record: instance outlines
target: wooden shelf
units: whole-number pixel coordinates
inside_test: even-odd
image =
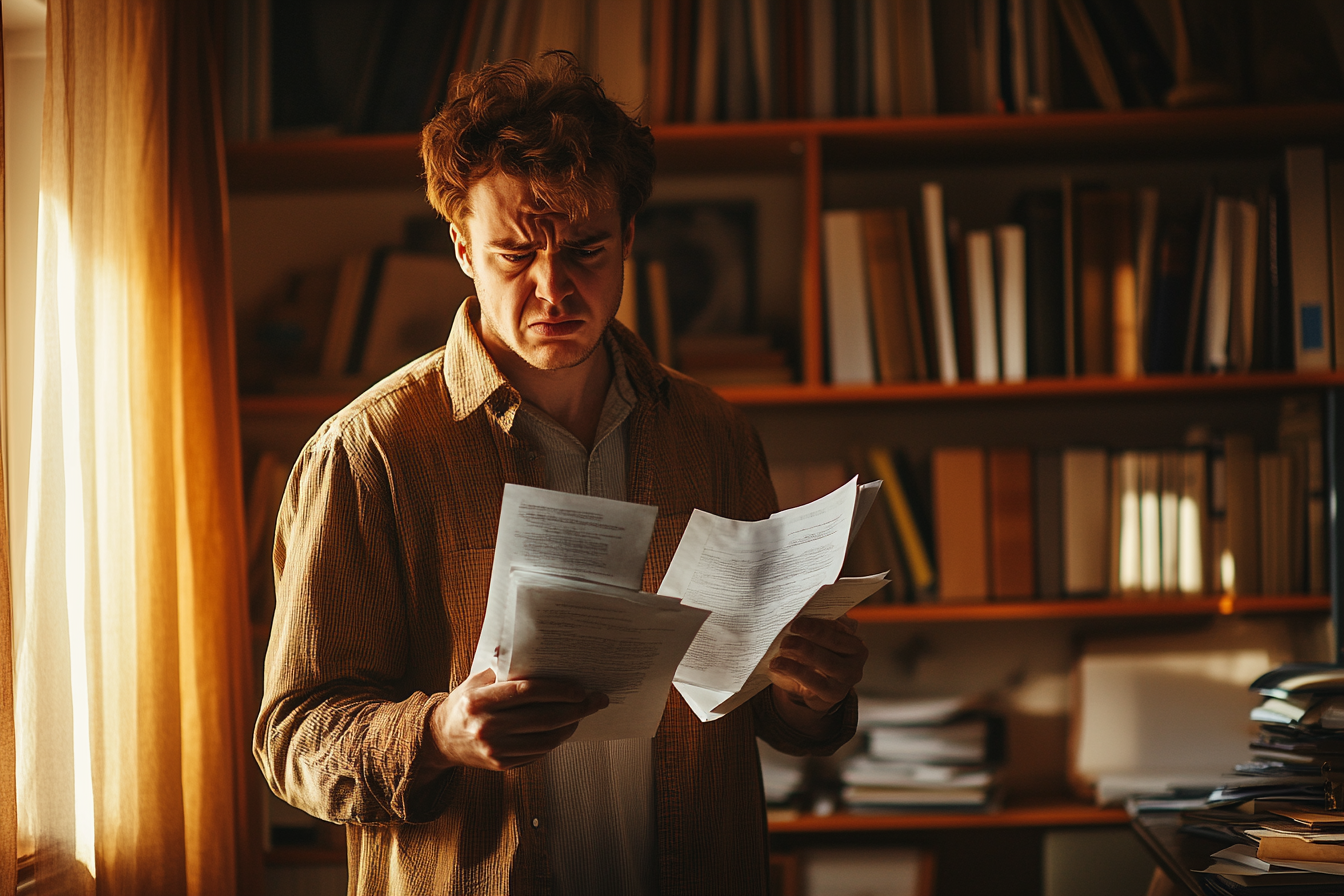
[[[1223,375],[1165,375],[1128,380],[1111,377],[1044,378],[1015,383],[945,385],[931,382],[871,386],[789,385],[722,387],[716,390],[724,399],[741,406],[767,406],[923,402],[1117,396],[1185,395],[1206,393],[1344,387],[1344,372],[1309,373],[1273,372]],[[245,416],[331,416],[355,397],[353,393],[325,394],[293,394],[246,395],[239,398],[240,412]]]
[[[1123,808],[1100,808],[1087,804],[1059,799],[1055,801],[1024,802],[995,811],[985,812],[921,812],[882,814],[861,814],[842,811],[826,816],[802,814],[794,818],[772,817],[768,826],[772,834],[954,829],[1022,827],[1061,827],[1126,824],[1129,820]]]
[[[1290,106],[1251,106],[1185,110],[1139,109],[1119,112],[1075,111],[1036,115],[954,115],[899,118],[867,118],[658,125],[654,129],[660,172],[800,169],[810,147],[825,154],[827,166],[890,165],[894,152],[903,164],[935,162],[1085,159],[1266,154],[1275,156],[1289,143],[1320,142],[1332,147],[1344,143],[1344,103]],[[421,184],[418,133],[232,143],[227,148],[229,187],[236,193],[391,187],[416,188]]]
[[[953,622],[1182,616],[1201,616],[1284,613],[1324,612],[1330,611],[1330,598],[1326,596],[1278,596],[1216,597],[1192,599],[1178,597],[1150,598],[1111,598],[966,604],[925,604],[857,607],[849,614],[857,621],[869,623]]]

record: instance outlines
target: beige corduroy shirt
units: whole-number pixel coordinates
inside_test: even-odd
[[[550,893],[547,826],[552,820],[542,762],[502,773],[470,768],[451,769],[431,781],[413,780],[428,713],[467,676],[484,615],[503,484],[546,486],[545,458],[512,432],[521,400],[481,345],[474,325],[475,299],[461,308],[445,348],[427,355],[382,382],[321,426],[295,464],[278,520],[275,550],[277,604],[266,661],[265,688],[253,751],[274,792],[315,816],[346,825],[352,894]],[[653,747],[658,891],[662,894],[765,893],[767,881],[767,836],[756,736],[792,754],[827,754],[853,736],[857,698],[847,697],[835,737],[812,742],[778,717],[768,690],[737,711],[706,725],[672,689]],[[616,323],[607,335],[619,348],[636,401],[627,421],[627,498],[659,507],[642,588],[656,592],[691,513],[696,508],[737,519],[762,519],[777,508],[758,437],[742,415],[706,387],[657,365],[637,337]]]

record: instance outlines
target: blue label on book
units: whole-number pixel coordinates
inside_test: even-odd
[[[1324,350],[1324,333],[1323,308],[1318,305],[1301,307],[1300,311],[1301,323],[1301,347],[1303,351]]]

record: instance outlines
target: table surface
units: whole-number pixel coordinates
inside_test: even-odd
[[[1180,833],[1183,823],[1180,812],[1168,812],[1130,813],[1131,825],[1136,834],[1174,884],[1186,892],[1199,896],[1203,894],[1192,868],[1203,868],[1211,864],[1211,855],[1224,847],[1213,840]]]

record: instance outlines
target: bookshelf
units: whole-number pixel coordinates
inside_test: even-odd
[[[1195,420],[1210,407],[1230,420],[1244,403],[1262,436],[1270,430],[1269,410],[1280,395],[1306,393],[1322,398],[1344,386],[1344,372],[1266,372],[1218,375],[1046,378],[995,384],[921,382],[870,386],[832,386],[826,380],[820,219],[836,193],[835,178],[902,169],[972,170],[982,166],[1132,164],[1252,162],[1263,167],[1278,166],[1285,144],[1319,143],[1336,156],[1344,147],[1344,103],[1285,107],[1060,112],[1038,115],[965,115],[904,118],[671,124],[654,127],[661,178],[782,174],[796,189],[802,238],[797,250],[797,383],[782,386],[724,387],[717,391],[761,421],[768,451],[804,430],[802,454],[840,454],[854,433],[871,431],[892,444],[907,427],[928,422],[932,431],[989,432],[1019,415],[1096,435],[1124,431],[1159,405],[1169,431],[1177,420]],[[1048,629],[1058,641],[1068,641],[1077,627],[1188,626],[1226,617],[1288,616],[1298,626],[1328,615],[1332,599],[1321,595],[1279,595],[1236,598],[1091,599],[861,607],[853,613],[866,629],[986,629],[1003,623]],[[236,197],[369,190],[419,190],[418,136],[397,134],[230,144],[227,151],[230,191]],[[1124,811],[1092,806],[1048,790],[1010,794],[1004,806],[994,812],[800,815],[771,817],[771,838],[792,848],[825,837],[898,838],[920,832],[1113,826],[1126,824]],[[245,395],[239,400],[245,438],[257,445],[279,442],[289,447],[355,396],[348,393]],[[339,864],[343,850],[276,849],[267,854],[268,865]],[[1029,443],[1034,422],[1008,424],[1009,439]],[[258,624],[253,637],[264,650],[268,626]]]

